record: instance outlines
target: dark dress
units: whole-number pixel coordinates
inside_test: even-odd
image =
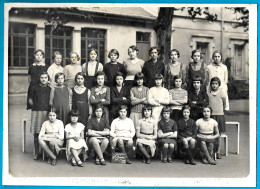
[[[51,88],[48,86],[44,86],[39,84],[34,86],[33,86],[30,91],[30,98],[32,99],[33,103],[33,104],[31,108],[32,109],[31,116],[31,127],[30,129],[33,134],[38,133],[39,133],[43,122],[47,120],[47,112],[49,109],[50,94]]]
[[[125,68],[123,64],[117,62],[117,64],[112,64],[111,62],[104,64],[104,72],[107,78],[107,82],[106,86],[111,87],[115,85],[115,80],[116,72],[118,72],[118,71],[122,73],[123,73],[124,79],[126,75],[126,71]]]
[[[86,75],[84,81],[85,88],[86,86],[89,90],[90,89],[96,85],[95,79],[95,75],[98,71],[99,63],[96,63],[95,72],[94,76],[89,76],[88,73],[88,61],[86,64]]]
[[[177,123],[178,129],[178,137],[179,139],[189,137],[196,138],[197,134],[197,127],[195,121],[192,119],[188,119],[186,122],[184,119],[180,119]]]
[[[58,120],[59,119],[64,122],[64,126],[69,123],[68,116],[69,110],[70,112],[69,99],[69,89],[66,87],[61,88],[59,87],[54,87],[54,91],[53,106],[56,110]]]
[[[201,63],[201,66],[200,70],[198,70],[196,71],[192,69],[191,64],[190,62],[189,65],[188,73],[187,78],[188,76],[187,81],[187,90],[191,89],[193,86],[193,78],[196,76],[200,76],[202,80],[204,82],[206,76],[205,75],[205,68],[203,67],[207,66],[203,63]],[[204,91],[206,88],[206,87],[205,83],[202,83],[201,89],[202,88]]]
[[[47,65],[37,65],[33,66],[33,65],[34,64],[30,65],[28,72],[28,75],[32,76],[31,77],[31,82],[30,82],[27,94],[27,110],[33,108],[29,105],[28,101],[30,97],[30,92],[32,89],[32,87],[40,83],[40,74],[44,71],[48,72],[47,71],[48,67]]]
[[[89,116],[89,108],[88,95],[88,91],[89,91],[86,87],[86,91],[85,89],[84,93],[80,94],[77,93],[73,87],[72,89],[72,109],[78,110],[80,114],[79,118],[79,122],[83,124],[85,127],[87,124],[87,123]]]
[[[161,130],[162,130],[163,133],[173,132],[178,131],[178,129],[177,125],[175,121],[171,119],[167,122],[163,119],[161,119],[158,123],[158,131]],[[159,143],[161,146],[166,143],[173,143],[176,148],[177,146],[177,144],[175,139],[171,138],[162,138],[164,139],[159,139]]]
[[[154,85],[155,87],[155,83],[154,79],[156,74],[160,74],[164,75],[165,70],[165,66],[163,62],[162,62],[158,59],[157,63],[155,64],[151,61],[153,60],[148,60],[147,63],[146,61],[142,70],[143,75],[144,74],[146,81],[145,86],[149,88],[153,87]]]
[[[127,105],[128,107],[127,116],[131,115],[130,114],[130,108],[129,110],[130,101],[130,92],[127,87],[124,86],[122,87],[120,93],[118,90],[116,86],[113,86],[110,91],[111,91],[111,98],[110,119],[110,123],[116,118],[120,115],[118,114],[120,105]],[[127,100],[123,100],[123,97],[127,98],[125,99]]]
[[[203,90],[201,89],[198,94],[196,92],[193,87],[192,88],[188,93],[188,103],[191,108],[190,118],[191,118],[195,121],[196,121],[204,116],[202,115],[203,107],[209,104],[209,99],[207,93]],[[192,103],[192,101],[196,101],[196,104]]]

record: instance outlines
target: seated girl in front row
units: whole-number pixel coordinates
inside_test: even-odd
[[[125,153],[126,153],[125,146],[126,144],[126,147],[129,153],[129,150],[133,151],[133,138],[135,134],[135,130],[133,122],[131,119],[126,117],[127,113],[127,106],[125,105],[121,105],[119,108],[119,117],[113,120],[112,124],[111,125],[110,136],[112,137],[111,148],[112,153],[116,152],[115,151],[116,146],[118,146],[120,150],[120,152]],[[131,164],[131,163],[128,157],[126,157],[126,164]]]
[[[153,157],[155,153],[156,145],[155,146],[155,141],[157,137],[157,125],[152,117],[152,107],[149,105],[145,105],[142,110],[143,118],[144,119],[139,120],[137,125],[136,128],[136,132],[137,140],[136,142],[139,149],[142,153],[144,155],[143,162],[149,164],[151,163],[151,157]],[[149,153],[150,150],[150,155]]]
[[[69,114],[71,121],[71,123],[67,124],[65,127],[66,137],[67,141],[66,152],[67,160],[70,161],[70,159],[73,166],[79,165],[77,166],[82,167],[83,167],[83,163],[81,161],[79,157],[79,155],[82,151],[83,155],[83,160],[86,161],[84,160],[88,157],[87,156],[86,152],[88,148],[84,139],[84,132],[85,126],[81,123],[78,122],[79,115],[80,115],[78,110],[71,110]]]
[[[185,164],[197,165],[193,158],[192,151],[194,150],[196,142],[195,138],[196,138],[197,133],[197,129],[196,124],[194,120],[189,118],[190,114],[190,109],[189,105],[184,105],[182,108],[182,110],[183,118],[181,119],[177,122],[178,130],[178,143],[180,143],[184,149],[186,154],[186,157]]]
[[[175,121],[171,119],[170,118],[170,114],[171,110],[170,107],[167,106],[163,108],[161,114],[162,114],[162,118],[158,123],[158,132],[159,144],[162,148],[163,158],[163,163],[167,163],[167,161],[170,163],[172,163],[172,155],[175,147],[177,147],[176,138],[177,140],[177,125]]]
[[[52,109],[48,114],[48,116],[49,120],[45,121],[42,125],[41,130],[39,134],[39,143],[43,150],[49,155],[48,164],[55,166],[57,162],[57,155],[59,154],[60,148],[61,147],[63,146],[64,140],[63,142],[64,136],[64,126],[62,121],[56,119],[56,114],[55,109]]]
[[[103,154],[107,147],[109,142],[108,138],[109,136],[109,132],[110,126],[108,121],[106,118],[102,117],[102,115],[104,112],[103,105],[101,104],[96,104],[98,105],[94,106],[94,113],[88,123],[88,128],[87,126],[88,131],[89,141],[90,145],[94,148],[96,155],[96,162],[95,160],[96,165],[106,165],[103,155]]]
[[[202,153],[202,162],[203,164],[207,164],[208,163],[212,165],[216,165],[216,163],[211,157],[211,156],[213,152],[214,143],[215,141],[220,135],[219,136],[218,124],[214,119],[210,118],[211,114],[212,114],[212,110],[209,106],[205,106],[203,109],[203,118],[200,119],[196,121],[197,129],[197,139],[200,145]]]

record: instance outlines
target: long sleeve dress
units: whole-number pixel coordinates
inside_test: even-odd
[[[111,62],[104,64],[104,72],[107,78],[107,84],[105,84],[109,87],[111,87],[115,85],[116,72],[121,72],[125,78],[126,72],[124,65],[118,62],[116,64],[112,64]]]
[[[160,119],[161,111],[162,110],[164,106],[163,104],[169,104],[170,100],[170,98],[168,90],[166,88],[162,87],[156,88],[158,87],[152,87],[152,88],[148,90],[148,97],[147,95],[148,102],[152,107],[153,105],[153,110],[152,114],[153,118],[156,122],[157,124]],[[158,104],[159,102],[159,106]]]

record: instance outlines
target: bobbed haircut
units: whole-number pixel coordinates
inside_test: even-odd
[[[147,104],[148,105],[144,105],[142,109],[142,117],[146,117],[144,115],[144,111],[146,110],[150,110],[151,112],[151,117],[152,115],[152,106]]]
[[[183,105],[182,110],[181,111],[183,115],[183,111],[187,109],[190,111],[191,109],[189,105]]]
[[[81,116],[80,115],[80,114],[79,110],[75,109],[73,109],[69,112],[69,116],[70,118],[74,116],[77,117]]]
[[[212,108],[208,105],[204,105],[206,106],[203,106],[203,110],[207,108],[210,109],[210,113],[212,114],[213,112]]]
[[[182,81],[182,77],[179,75],[175,75],[173,79],[174,83],[173,82],[175,88],[175,80],[177,79],[181,79],[181,83]]]
[[[35,56],[38,52],[42,52],[40,53],[44,56],[42,57],[45,58],[45,54],[43,50],[39,49],[38,49],[36,50],[35,50],[34,54]]]
[[[197,75],[192,78],[192,83],[195,81],[200,81],[201,85],[203,83],[202,78],[199,76]]]
[[[72,52],[69,54],[69,58],[73,55],[71,54],[76,54],[77,58],[77,61],[81,60],[80,59],[79,54],[76,52]]]
[[[55,74],[55,81],[57,84],[57,80],[62,74],[64,77],[64,81],[66,81],[65,76],[65,74],[61,72],[57,72],[59,73]]]
[[[54,51],[52,57],[53,61],[55,59],[57,55],[61,55],[62,57],[62,54],[58,51]]]
[[[55,113],[57,117],[57,109],[53,108],[55,107],[50,107],[48,110],[48,114],[46,115],[49,115],[49,113]]]
[[[104,106],[100,103],[99,103],[93,106],[93,112],[92,117],[95,118],[96,118],[95,111],[98,109],[102,109],[102,117],[104,114]]]
[[[210,82],[210,86],[214,81],[218,82],[219,86],[221,85],[221,80],[217,77],[213,77]]]
[[[164,78],[162,74],[156,74],[154,78],[154,82],[155,84],[155,80],[160,79],[162,79],[162,85],[164,82]]]
[[[77,84],[78,84],[77,79],[78,76],[82,76],[84,79],[85,81],[85,76],[83,72],[78,72],[75,77],[75,79],[74,79]]]
[[[160,54],[160,49],[157,47],[151,47],[148,52],[150,56],[151,54],[151,53],[155,48],[157,51],[159,56]]]
[[[134,45],[133,45],[129,47],[128,50],[128,56],[129,54],[129,49],[132,49],[132,51],[136,51],[137,55],[139,53],[139,49]]]
[[[212,59],[214,59],[214,55],[217,53],[220,54],[221,58],[222,61],[223,57],[222,59],[222,54],[219,50],[215,50],[212,55]]]
[[[124,76],[124,74],[123,73],[118,71],[117,73],[116,71],[114,83],[116,84],[116,78],[119,76],[123,77],[123,81],[125,79]]]
[[[175,49],[172,49],[169,53],[169,58],[171,58],[171,54],[172,52],[176,52],[176,53],[178,56],[179,59],[180,55],[179,50]]]
[[[127,105],[120,105],[118,109],[118,112],[123,109],[126,109],[124,110],[128,111],[128,109]]]
[[[100,76],[104,76],[104,84],[107,80],[107,78],[104,72],[102,71],[98,71],[95,75],[95,82],[97,86],[97,77]]]
[[[117,60],[119,57],[119,51],[116,49],[111,49],[109,52],[108,57],[109,59],[111,54],[116,54],[117,56]]]
[[[169,106],[165,106],[165,108],[164,106],[161,112],[161,116],[163,117],[163,113],[166,112],[167,112],[171,113],[172,111],[170,107]]]
[[[191,54],[191,58],[193,59],[194,54],[198,52],[200,53],[200,58],[202,58],[202,54],[200,50],[198,49],[196,49],[192,51]]]
[[[48,72],[44,71],[39,74],[39,78],[43,75],[47,75],[48,77],[48,82],[50,80],[50,76],[49,76]]]
[[[143,79],[143,83],[144,85],[146,80],[144,74],[140,72],[139,72],[135,74],[134,81],[134,85],[137,86],[137,80],[142,79]]]

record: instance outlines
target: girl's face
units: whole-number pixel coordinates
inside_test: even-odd
[[[77,78],[77,84],[79,85],[83,85],[84,83],[84,77],[80,75],[78,75]]]
[[[144,112],[144,117],[147,118],[151,117],[151,110],[145,109]]]
[[[134,50],[130,48],[128,50],[128,55],[129,55],[131,59],[133,59],[137,57],[137,53],[136,50]]]
[[[199,81],[193,81],[193,86],[195,90],[199,90],[201,85],[201,82]]]
[[[54,122],[56,119],[56,113],[54,112],[49,112],[48,117],[50,122]]]
[[[211,114],[211,110],[208,108],[204,108],[203,111],[203,117],[206,118],[210,118]]]
[[[77,54],[73,53],[72,55],[71,53],[70,60],[72,64],[76,64],[78,60],[78,58]]]
[[[127,110],[125,109],[121,109],[119,112],[119,117],[122,119],[126,118],[127,112]]]
[[[92,61],[96,61],[97,57],[97,53],[95,51],[91,51],[89,54],[90,60]]]
[[[41,84],[46,85],[48,81],[48,75],[47,74],[43,74],[40,76],[40,80]]]
[[[101,118],[102,116],[102,112],[103,114],[102,109],[103,108],[98,108],[100,109],[96,109],[95,112],[96,118]]]
[[[162,79],[155,79],[155,82],[156,86],[161,86],[162,84]]]
[[[103,86],[104,84],[104,75],[100,75],[98,76],[97,77],[97,83],[99,86]]]
[[[182,82],[182,80],[180,79],[176,79],[174,80],[175,88],[181,88]]]
[[[150,53],[151,59],[154,60],[158,58],[158,53],[157,49],[153,49]]]
[[[197,63],[200,61],[200,56],[201,56],[200,52],[197,52],[193,54],[193,60],[196,64]]]
[[[64,75],[60,75],[57,79],[57,82],[59,86],[63,85],[65,80]]]
[[[217,91],[219,87],[219,83],[217,81],[213,81],[211,84],[211,88],[213,91]]]
[[[62,55],[56,55],[54,61],[56,65],[60,65],[62,61]]]
[[[37,62],[41,62],[43,59],[43,55],[40,51],[38,52],[34,55],[35,57],[35,61]]]
[[[121,76],[117,76],[116,78],[116,82],[118,86],[122,86],[123,82],[123,77]]]
[[[174,51],[172,51],[170,56],[172,61],[173,62],[179,61],[178,60],[178,56],[176,52]]]
[[[142,86],[143,84],[143,78],[141,78],[136,81],[138,86]]]
[[[213,58],[214,62],[218,64],[221,62],[221,57],[220,53],[214,53]]]
[[[71,116],[71,123],[77,123],[78,121],[78,116]]]
[[[184,109],[183,112],[183,116],[185,119],[189,119],[190,111],[189,109]]]
[[[111,58],[109,59],[113,62],[116,62],[118,58],[117,54],[111,53],[109,57]]]
[[[170,112],[163,112],[163,117],[165,120],[169,120],[170,118]]]

